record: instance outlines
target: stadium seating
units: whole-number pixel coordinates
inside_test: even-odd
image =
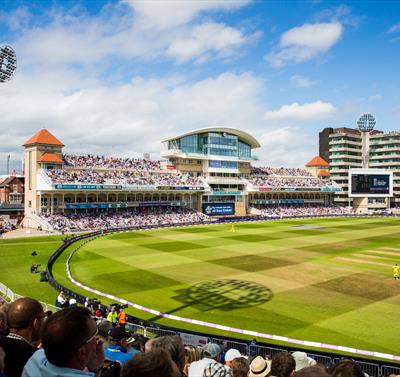
[[[112,213],[98,213],[86,214],[88,213],[77,214],[73,213],[69,214],[50,214],[42,215],[43,218],[48,221],[55,231],[82,231],[124,227],[162,225],[167,225],[181,223],[200,223],[210,219],[204,214],[194,210],[185,208],[146,207]]]
[[[286,206],[270,206],[272,207],[257,208],[258,214],[264,217],[273,218],[287,218],[291,217],[314,216],[322,216],[343,215],[347,215],[351,213],[351,211],[348,207],[326,206]]]
[[[143,159],[125,158],[117,158],[100,156],[92,155],[69,155],[67,154],[63,156],[65,162],[68,167],[94,168],[113,169],[124,169],[140,171],[161,171],[161,162],[158,160]]]
[[[146,175],[140,174],[140,171],[123,171],[119,170],[101,171],[85,169],[85,170],[74,171],[64,170],[47,170],[46,172],[52,183],[57,184],[75,183],[76,184],[120,184],[125,186],[134,185],[159,185],[180,186],[184,185],[193,186],[201,186],[203,184],[200,178],[191,176],[186,174],[181,174],[155,173],[151,175]]]

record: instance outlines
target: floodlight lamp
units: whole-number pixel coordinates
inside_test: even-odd
[[[15,53],[12,47],[5,45],[7,46],[1,46],[0,49],[0,82],[5,82],[10,80],[14,73],[16,69],[17,65],[17,58]]]

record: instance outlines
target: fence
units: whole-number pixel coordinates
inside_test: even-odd
[[[24,296],[15,293],[9,288],[2,283],[0,283],[0,296],[1,296],[8,302],[12,302],[19,298]],[[52,311],[54,312],[60,309],[54,306],[40,301],[40,302],[43,307],[44,311]]]

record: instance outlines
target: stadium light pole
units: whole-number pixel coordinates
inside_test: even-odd
[[[12,47],[5,45],[7,46],[1,46],[0,49],[0,82],[3,83],[9,81],[13,75],[17,67],[17,59],[16,54]]]

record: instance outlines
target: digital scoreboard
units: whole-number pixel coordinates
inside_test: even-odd
[[[349,172],[349,197],[391,197],[393,194],[393,173],[389,171],[381,169],[351,169]]]

